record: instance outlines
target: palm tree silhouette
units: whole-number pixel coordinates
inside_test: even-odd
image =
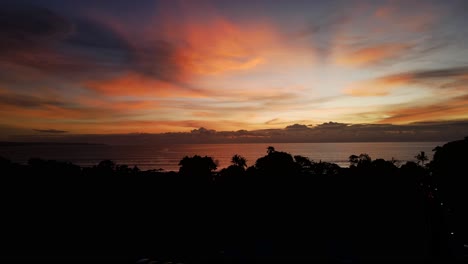
[[[422,151],[417,155],[414,157],[418,160],[418,164],[424,165],[425,161],[428,161],[429,160],[424,151]]]
[[[271,146],[268,146],[267,149],[267,154],[270,154],[275,152],[275,148]]]
[[[236,166],[244,168],[248,167],[247,166],[247,160],[243,157],[237,154],[233,156],[231,160],[231,163]]]

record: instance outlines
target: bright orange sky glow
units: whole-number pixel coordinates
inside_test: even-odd
[[[330,121],[352,124],[403,124],[432,121],[459,121],[468,119],[468,76],[468,29],[463,1],[265,1],[148,1],[120,3],[110,8],[103,2],[77,1],[66,5],[56,1],[6,3],[2,16],[0,54],[0,136],[4,139],[11,135],[32,133],[38,130],[63,130],[75,134],[84,134],[185,132],[201,127],[224,131],[250,130],[280,128],[297,123],[311,126]]]

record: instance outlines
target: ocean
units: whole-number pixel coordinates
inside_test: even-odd
[[[81,166],[92,166],[98,164],[101,160],[108,159],[112,160],[118,164],[135,165],[143,170],[156,169],[162,169],[166,171],[178,171],[178,163],[185,156],[199,155],[211,157],[218,162],[218,170],[229,166],[233,155],[238,154],[246,158],[248,166],[254,165],[256,160],[265,155],[268,146],[272,146],[278,151],[283,151],[295,155],[301,155],[307,157],[316,162],[323,161],[335,163],[342,167],[349,167],[348,157],[353,154],[358,155],[365,152],[370,155],[372,159],[382,158],[388,160],[394,158],[403,164],[407,161],[416,161],[414,156],[424,150],[431,160],[435,146],[441,146],[446,142],[367,142],[365,143],[266,143],[244,144],[181,144],[152,146],[146,145],[35,145],[0,146],[0,156],[19,163],[27,163],[28,159],[35,157],[63,161],[68,161]]]

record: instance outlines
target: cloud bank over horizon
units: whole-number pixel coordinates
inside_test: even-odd
[[[34,133],[29,132],[8,137],[8,141],[27,142],[88,143],[100,143],[114,145],[161,145],[172,144],[243,143],[302,143],[325,142],[415,142],[433,141],[446,142],[461,139],[468,136],[468,121],[446,122],[422,122],[402,125],[382,124],[348,124],[329,121],[325,123],[313,126],[309,125],[295,124],[279,129],[244,130],[230,131],[218,131],[202,127],[188,132],[144,133],[112,134],[67,134],[67,131],[45,130],[34,129]]]

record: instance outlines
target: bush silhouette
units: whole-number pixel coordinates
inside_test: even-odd
[[[284,177],[297,175],[300,169],[299,164],[295,163],[293,157],[288,153],[279,151],[275,151],[273,147],[269,147],[267,155],[258,159],[255,164],[255,169],[257,170],[258,174],[264,176],[279,177],[283,176]]]
[[[185,156],[179,163],[180,168],[179,169],[179,175],[190,180],[206,182],[207,181],[211,181],[213,176],[213,171],[217,169],[217,165],[212,158],[207,156],[203,157],[196,155],[192,157]]]

